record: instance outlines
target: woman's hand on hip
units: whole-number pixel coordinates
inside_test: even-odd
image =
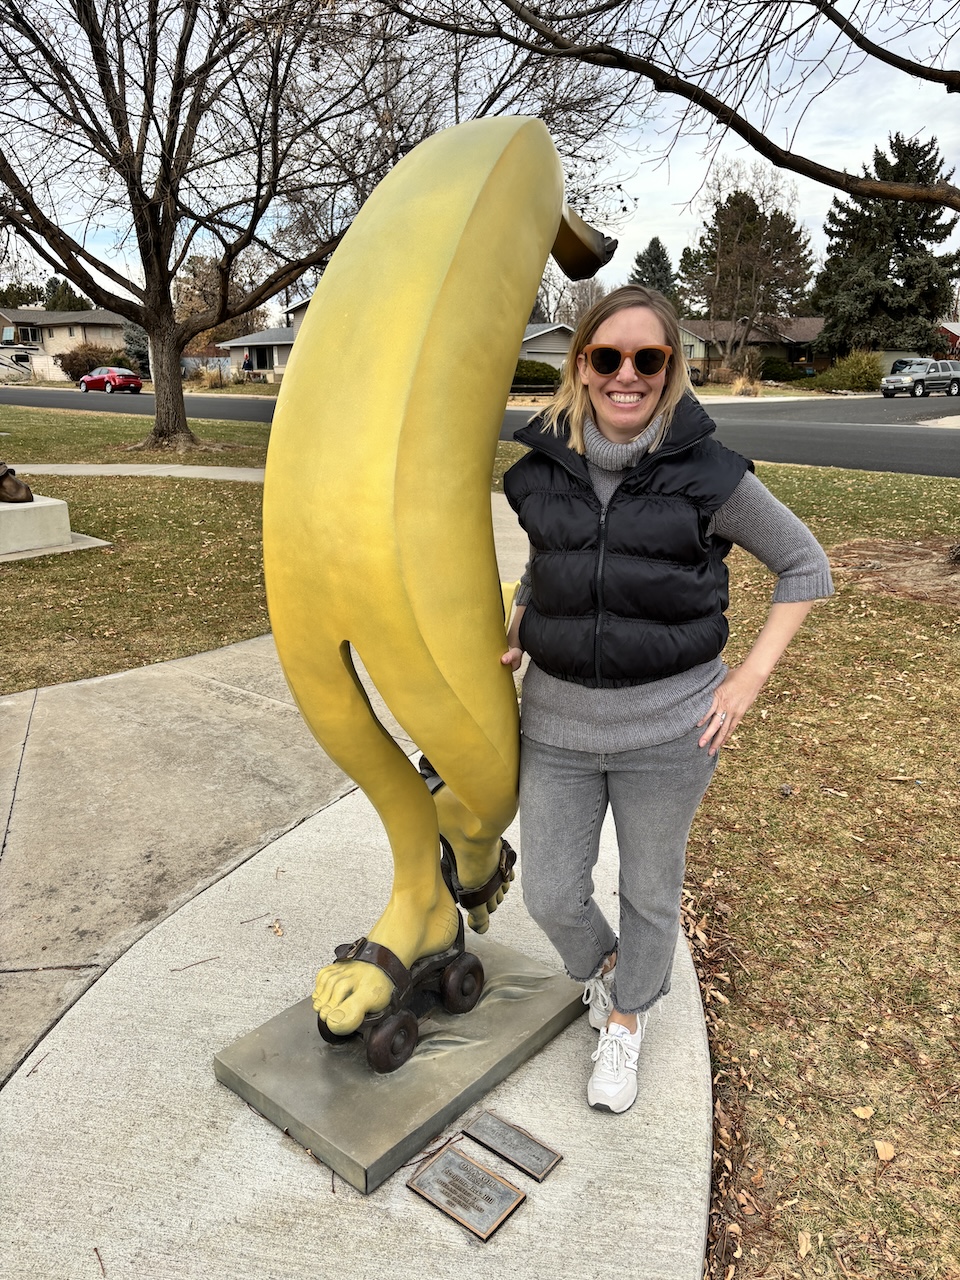
[[[730,669],[724,680],[715,691],[710,712],[697,725],[706,729],[699,741],[700,747],[709,746],[709,755],[715,755],[735,730],[752,704],[812,606],[813,601],[773,603],[763,627],[741,666]]]
[[[698,727],[704,727],[704,732],[699,740],[699,747],[708,747],[708,753],[714,757],[734,732],[755,700],[764,682],[745,672],[741,666],[729,670],[724,680],[715,690],[710,710],[698,723]]]

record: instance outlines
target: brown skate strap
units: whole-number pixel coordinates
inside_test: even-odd
[[[346,962],[354,960],[372,964],[383,971],[393,982],[397,995],[401,997],[406,993],[412,984],[411,974],[406,967],[390,949],[362,937],[352,944],[340,944],[335,949],[336,962]]]
[[[501,839],[501,851],[498,865],[492,876],[482,886],[466,890],[462,889],[454,871],[454,883],[456,899],[460,905],[468,909],[486,904],[509,878],[509,873],[516,861],[516,853],[505,839]]]

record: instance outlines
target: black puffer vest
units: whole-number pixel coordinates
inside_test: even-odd
[[[504,475],[504,491],[537,553],[531,568],[532,594],[521,623],[520,642],[536,664],[550,675],[590,687],[617,688],[668,677],[718,657],[727,641],[728,574],[724,560],[732,544],[706,533],[712,515],[728,499],[752,463],[713,440],[714,423],[689,395],[679,405],[664,443],[625,475],[604,513],[591,484],[585,458],[568,447],[568,434],[542,433],[539,419],[518,431],[514,438],[533,449]]]

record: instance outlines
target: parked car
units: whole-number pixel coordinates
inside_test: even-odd
[[[78,384],[80,392],[103,391],[108,394],[117,391],[125,391],[138,395],[142,388],[142,380],[129,369],[117,367],[100,367],[81,377]]]
[[[889,398],[900,392],[917,397],[924,397],[935,391],[941,391],[950,396],[960,396],[960,361],[915,359],[905,363],[900,370],[881,379],[881,390],[884,397]]]

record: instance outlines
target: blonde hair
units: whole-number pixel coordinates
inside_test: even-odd
[[[602,298],[584,313],[575,330],[558,389],[544,414],[544,430],[560,434],[562,420],[569,426],[569,447],[584,454],[584,425],[593,412],[586,385],[580,379],[578,359],[600,325],[619,311],[633,307],[645,307],[654,312],[664,328],[665,344],[672,348],[673,354],[668,361],[665,383],[657,409],[660,425],[656,437],[650,447],[651,452],[658,448],[666,436],[674,413],[684,394],[692,389],[683,353],[678,320],[673,306],[663,294],[639,285],[624,285]]]

